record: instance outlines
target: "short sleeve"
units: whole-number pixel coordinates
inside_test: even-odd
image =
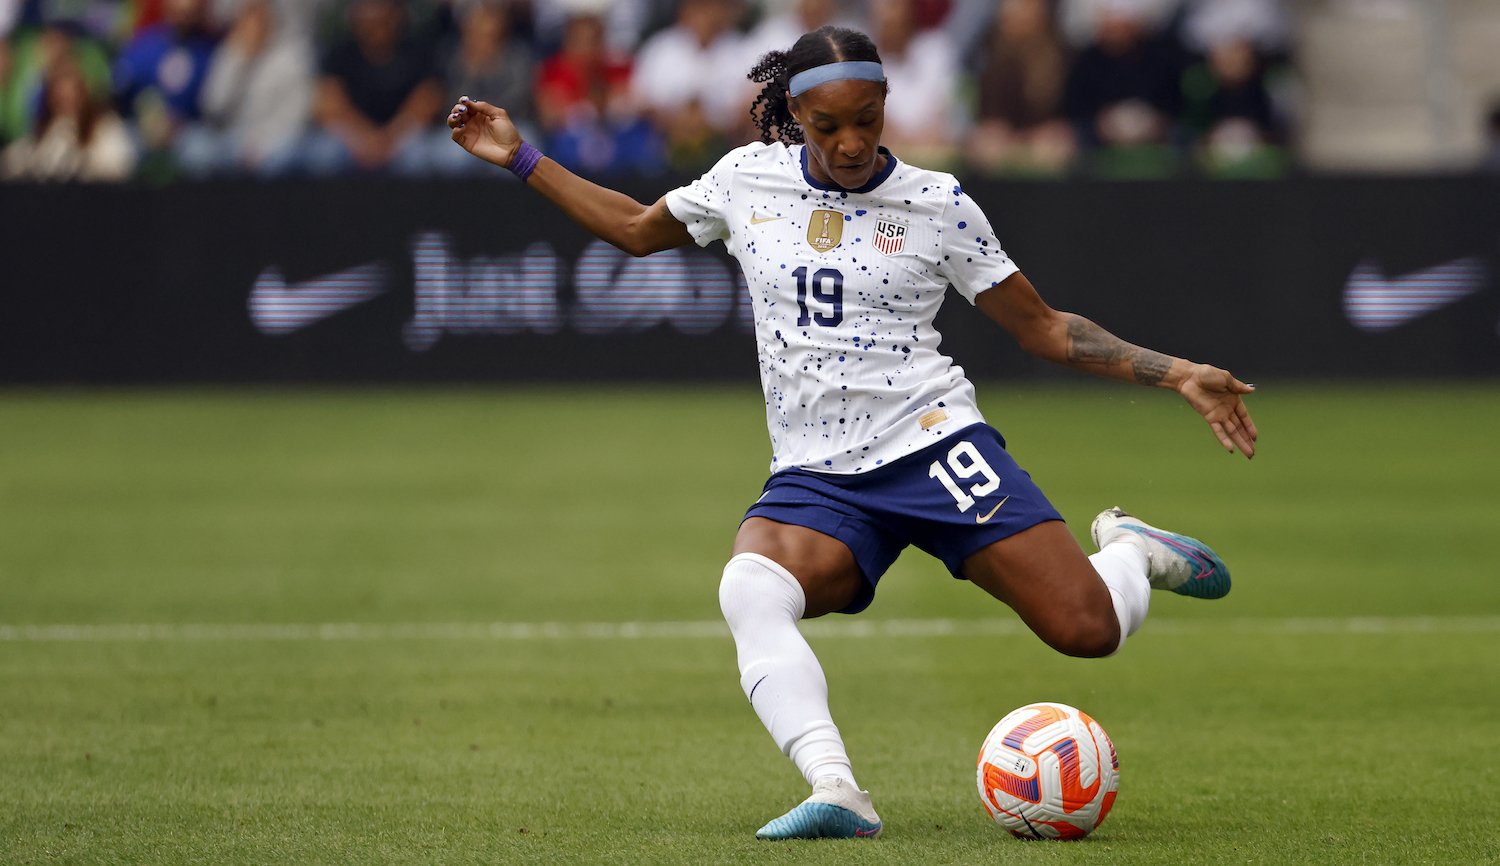
[[[676,219],[683,223],[699,246],[706,246],[714,240],[729,241],[728,213],[730,202],[730,188],[733,170],[741,155],[738,151],[733,151],[722,159],[708,172],[690,184],[668,192],[665,198],[669,210]]]
[[[998,284],[1020,270],[1002,248],[982,210],[955,182],[951,197],[946,200],[942,234],[942,249],[943,259],[940,270],[953,286],[972,304],[980,293]]]

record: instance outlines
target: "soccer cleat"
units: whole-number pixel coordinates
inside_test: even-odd
[[[1197,539],[1155,528],[1115,506],[1102,512],[1092,522],[1091,534],[1097,547],[1101,550],[1109,543],[1125,541],[1133,544],[1145,554],[1149,563],[1148,578],[1152,587],[1196,598],[1215,599],[1224,597],[1231,589],[1231,578],[1228,568],[1212,549]]]
[[[868,792],[860,791],[844,780],[832,777],[817,779],[811,796],[787,813],[769,822],[756,833],[757,838],[770,840],[836,838],[870,838],[878,836],[882,829],[881,821],[875,812]]]

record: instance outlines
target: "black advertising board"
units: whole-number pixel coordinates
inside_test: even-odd
[[[280,184],[222,183],[165,187],[0,186],[0,381],[8,383],[345,382],[627,380],[754,380],[756,365],[750,310],[737,267],[718,244],[635,260],[590,238],[544,200],[514,182],[450,184],[355,180]],[[1162,351],[1231,367],[1241,378],[1351,376],[1458,376],[1500,373],[1500,180],[1438,179],[1307,179],[1270,183],[984,183],[965,186],[990,217],[1004,246],[1053,306],[1086,315],[1125,338]],[[979,378],[1068,374],[1023,354],[999,328],[952,292],[938,320],[946,352]],[[628,192],[651,201],[671,184],[634,182]]]

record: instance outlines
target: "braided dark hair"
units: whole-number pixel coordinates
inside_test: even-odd
[[[765,84],[750,110],[753,122],[760,131],[761,142],[768,143],[779,140],[787,144],[799,144],[804,142],[803,130],[791,113],[788,101],[788,85],[792,76],[809,69],[831,63],[850,61],[880,61],[876,47],[867,35],[855,30],[829,25],[803,35],[789,51],[772,51],[764,55],[747,76],[751,81]]]

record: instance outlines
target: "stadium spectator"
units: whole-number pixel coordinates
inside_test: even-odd
[[[635,53],[644,35],[671,21],[675,5],[674,0],[533,0],[522,7],[531,13],[535,40],[538,45],[553,46],[561,43],[568,21],[579,13],[598,15],[603,26],[603,42],[609,51],[627,55]]]
[[[135,119],[140,137],[148,149],[155,150],[168,146],[182,126],[201,117],[200,94],[217,41],[207,15],[207,0],[165,0],[162,21],[139,30],[122,51],[115,63],[114,80],[116,105],[124,116]]]
[[[1103,15],[1119,5],[1117,0],[1058,0],[1055,4],[1060,31],[1070,46],[1080,50],[1098,41],[1100,25]],[[1167,28],[1182,5],[1183,0],[1130,0],[1129,7],[1132,14],[1139,17],[1148,30],[1157,31]]]
[[[505,107],[512,120],[526,137],[535,137],[535,115],[532,102],[533,80],[536,73],[536,59],[530,47],[511,34],[509,5],[498,0],[474,0],[460,13],[460,34],[458,46],[450,52],[445,69],[450,105],[465,95]],[[467,162],[474,163],[460,147],[449,147]],[[440,135],[449,136],[445,127],[440,129]]]
[[[87,35],[81,23],[71,18],[32,15],[34,23],[25,22],[10,41],[0,43],[0,141],[15,141],[31,132],[43,100],[42,93],[50,72],[66,61],[83,75],[91,92],[108,92],[110,88],[110,57],[103,44]]]
[[[663,156],[660,138],[637,110],[631,91],[631,59],[606,47],[602,5],[584,0],[574,0],[560,50],[541,65],[538,75],[536,106],[539,120],[551,137],[549,154],[566,167],[592,174],[653,173],[661,169]]]
[[[1284,145],[1295,102],[1295,81],[1286,54],[1291,25],[1281,0],[1189,0],[1184,12],[1181,31],[1184,47],[1202,58],[1183,74],[1184,125],[1196,138],[1195,155],[1200,167],[1212,177],[1275,177],[1284,174],[1289,160]]]
[[[314,117],[321,128],[299,147],[300,168],[317,175],[337,174],[351,170],[378,171],[388,168],[402,174],[419,174],[430,170],[434,138],[427,134],[442,107],[444,92],[430,55],[408,32],[407,10],[400,0],[355,0],[350,9],[350,37],[332,48],[324,59],[314,101]]]
[[[535,105],[540,123],[549,131],[555,131],[567,125],[579,110],[590,112],[594,109],[584,105],[597,96],[606,104],[606,113],[612,115],[629,113],[631,101],[630,86],[632,63],[630,56],[608,48],[605,42],[605,26],[599,11],[575,0],[573,13],[562,30],[563,37],[559,50],[543,62],[537,72]]]
[[[745,67],[740,35],[732,28],[741,8],[736,0],[683,0],[678,8],[676,23],[647,40],[639,52],[632,80],[633,92],[661,130],[667,132],[671,149],[686,151],[704,147],[698,136],[733,136],[736,140],[748,136],[750,97],[744,85]]]
[[[134,27],[138,30],[156,25],[164,19],[164,9],[166,0],[137,0],[136,5]]]
[[[300,41],[313,47],[315,59],[322,47],[320,40],[328,35],[341,16],[329,14],[347,5],[348,0],[272,0],[278,35],[282,38]],[[215,9],[225,10],[226,4],[231,4],[236,8],[247,0],[214,0]]]
[[[1072,130],[1061,114],[1063,91],[1068,71],[1068,53],[1054,26],[1045,0],[1000,0],[1000,14],[994,28],[985,64],[978,78],[978,121],[969,136],[968,147],[969,161],[983,172],[1054,175],[1066,170],[1074,151]]]
[[[1082,141],[1101,147],[1094,155],[1094,171],[1108,177],[1161,177],[1176,171],[1176,152],[1169,145],[1169,137],[1180,111],[1179,66],[1174,51],[1152,36],[1146,0],[1098,0],[1096,41],[1077,56],[1066,87],[1065,110]]]
[[[952,10],[954,3],[950,0],[911,0],[912,17],[916,31],[922,31],[941,26]]]
[[[684,175],[699,174],[711,168],[732,146],[728,131],[716,124],[700,100],[694,99],[674,111],[659,115],[657,123],[665,137],[667,165],[673,170]],[[743,126],[748,126],[748,105]],[[735,139],[741,138],[743,134],[735,133]]]
[[[889,85],[882,142],[901,158],[926,167],[938,168],[951,164],[956,156],[961,127],[956,106],[958,75],[957,51],[945,32],[939,29],[918,32],[914,0],[875,0],[872,6],[873,39],[879,50]]]
[[[12,27],[23,30],[61,24],[66,24],[75,28],[79,34],[103,43],[115,44],[130,35],[135,9],[131,0],[0,0],[0,36],[4,36]]]
[[[460,38],[461,19],[471,7],[487,0],[408,0],[408,14],[413,28],[412,32],[417,41],[437,50],[445,49]]]
[[[1203,63],[1195,65],[1184,74],[1183,89],[1185,97],[1184,124],[1197,138],[1195,150],[1201,168],[1211,176],[1274,177],[1284,172],[1284,157],[1278,143],[1281,138],[1269,93],[1264,82],[1263,63],[1249,40],[1233,39],[1212,44]]]
[[[744,57],[742,61],[746,74],[765,53],[775,50],[786,51],[804,34],[834,22],[834,0],[795,0],[794,5],[786,11],[766,18],[747,35],[743,41]]]
[[[984,65],[1001,4],[998,0],[954,0],[951,8],[941,25],[957,52],[961,67],[970,73],[976,73]],[[1050,12],[1052,0],[1046,0]]]
[[[0,162],[6,179],[104,181],[123,181],[131,175],[135,162],[134,146],[127,131],[102,94],[91,94],[86,79],[74,64],[64,60],[56,66],[45,82],[40,113],[35,131],[7,147]]]
[[[549,140],[550,152],[588,174],[701,170],[749,135],[748,109],[757,89],[743,74],[761,56],[832,20],[856,25],[866,12],[892,83],[886,140],[906,158],[948,167],[962,154],[980,173],[1056,176],[1077,162],[1108,178],[1172,175],[1188,154],[1210,176],[1281,176],[1286,170],[1296,91],[1288,50],[1291,27],[1286,0],[869,0],[710,0],[0,0],[0,59],[0,144],[21,140],[34,130],[50,70],[64,59],[85,78],[90,92],[111,91],[151,175],[170,152],[185,175],[198,177],[245,167],[267,177],[298,171],[325,175],[352,170],[428,173],[473,168],[432,123],[445,97],[478,94],[507,108],[529,138]],[[348,9],[351,33],[308,72],[315,34],[326,31],[331,8]],[[210,12],[230,13],[229,39],[216,48]],[[734,29],[746,1],[761,23],[746,37]],[[562,48],[537,66],[534,37]],[[627,48],[670,18],[633,59]],[[972,104],[959,84],[963,64],[973,76]],[[129,39],[112,61],[110,38]],[[1086,40],[1070,68],[1069,43]]]
[[[1214,45],[1235,40],[1249,41],[1261,56],[1277,56],[1286,50],[1291,28],[1290,21],[1280,0],[1188,0],[1183,13],[1182,36],[1185,47],[1195,54],[1207,54]]]
[[[191,176],[200,177],[241,168],[257,169],[291,146],[303,132],[310,113],[315,65],[311,43],[282,27],[272,0],[245,0],[230,31],[213,56],[201,98],[202,122],[184,128],[174,145],[178,166]]]
[[[1484,154],[1478,166],[1480,171],[1489,174],[1500,174],[1500,101],[1492,103],[1485,127],[1485,135]]]

